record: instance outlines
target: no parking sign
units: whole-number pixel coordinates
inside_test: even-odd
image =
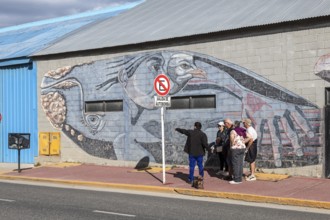
[[[155,97],[155,106],[161,107],[161,121],[162,141],[162,160],[163,166],[162,164],[163,170],[163,184],[167,183],[166,182],[165,167],[165,142],[164,113],[164,106],[169,106],[170,104],[170,97]],[[165,96],[169,93],[170,89],[170,81],[166,75],[162,74],[160,74],[155,78],[154,83],[154,89],[156,93],[160,96]]]
[[[169,78],[165,75],[163,74],[161,74],[157,76],[154,81],[154,89],[159,96],[165,96],[169,93],[170,89],[170,82]]]

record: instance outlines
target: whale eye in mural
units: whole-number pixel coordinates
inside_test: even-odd
[[[217,121],[227,118],[234,120],[240,120],[247,117],[251,119],[258,133],[258,146],[259,152],[257,160],[258,166],[267,168],[301,166],[319,164],[319,140],[320,110],[316,105],[286,89],[243,67],[207,55],[186,51],[157,51],[123,56],[69,67],[65,67],[46,73],[41,84],[41,100],[46,116],[54,127],[61,130],[81,148],[91,155],[104,158],[133,161],[137,161],[147,156],[154,162],[161,163],[161,141],[160,110],[154,107],[154,98],[156,94],[153,87],[154,80],[158,74],[164,74],[168,76],[171,86],[169,94],[173,100],[177,97],[201,97],[209,95],[214,95],[216,106],[212,108],[165,109],[165,118],[166,162],[174,164],[187,164],[187,157],[182,150],[186,139],[173,131],[177,127],[192,127],[195,121],[202,121],[203,129],[207,134],[210,142],[215,138]],[[85,107],[86,102],[93,103],[100,105],[97,111],[88,112]],[[112,109],[105,104],[109,102],[115,102],[122,103],[122,108]]]
[[[81,122],[86,126],[90,128],[90,132],[94,134],[95,134],[100,131],[104,127],[105,123],[102,119],[103,116],[102,115],[94,114],[85,114],[83,118],[86,119]]]

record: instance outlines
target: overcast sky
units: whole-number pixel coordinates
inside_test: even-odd
[[[93,10],[102,9],[108,7],[114,7],[123,4],[138,1],[136,0],[0,0],[0,28],[22,24],[30,22],[70,15]]]

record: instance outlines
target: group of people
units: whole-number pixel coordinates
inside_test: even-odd
[[[216,152],[218,155],[220,163],[219,172],[216,174],[222,174],[228,172],[226,179],[229,180],[229,184],[238,184],[242,183],[243,173],[243,168],[244,160],[250,164],[250,174],[245,177],[247,181],[256,181],[255,170],[256,166],[255,162],[257,155],[257,131],[252,127],[252,123],[250,119],[244,119],[242,122],[244,127],[240,127],[240,121],[236,121],[233,123],[231,119],[227,118],[217,124],[218,128],[217,136],[215,141],[209,144],[208,143],[207,135],[201,130],[202,126],[200,122],[195,122],[194,129],[188,129],[176,128],[175,130],[187,136],[187,140],[185,145],[184,150],[189,156],[189,173],[188,182],[191,183],[194,179],[194,170],[197,162],[200,177],[204,177],[204,173],[203,158],[207,149],[210,152]]]

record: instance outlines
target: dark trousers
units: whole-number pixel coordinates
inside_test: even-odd
[[[242,182],[243,168],[243,163],[245,151],[245,149],[231,149],[231,160],[233,172],[233,180],[236,182]]]
[[[229,148],[228,150],[228,146],[223,146],[222,156],[223,158],[225,171],[229,171],[229,165],[231,165],[230,160],[231,162],[230,150]]]
[[[222,152],[218,152],[218,155],[220,163],[220,170],[223,171],[223,170],[228,171],[228,167],[225,154]]]

